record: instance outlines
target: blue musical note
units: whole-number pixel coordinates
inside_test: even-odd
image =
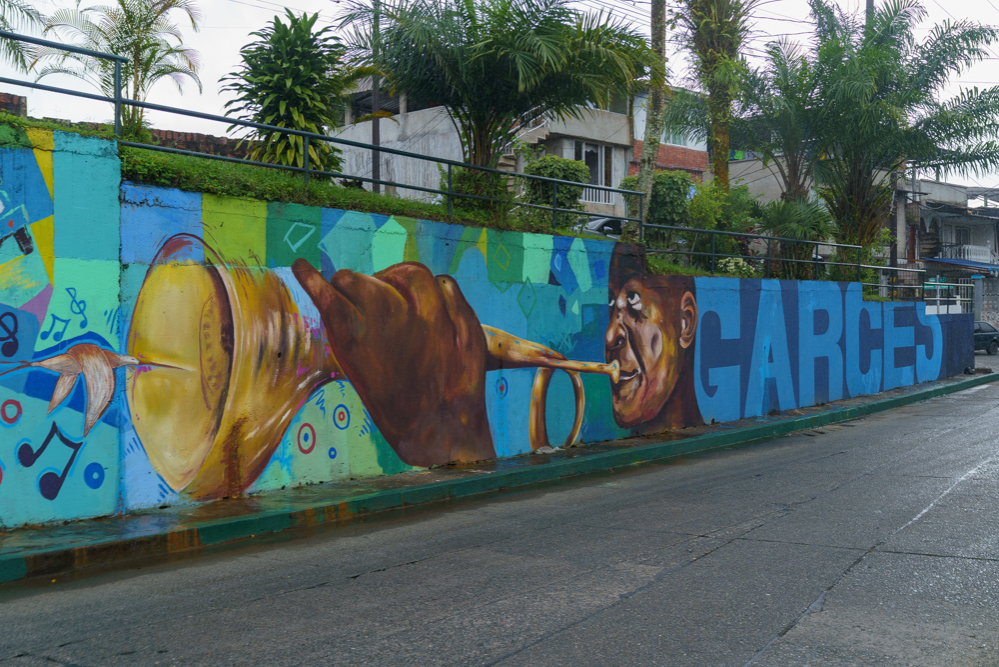
[[[66,479],[76,457],[83,445],[83,442],[74,442],[62,434],[57,424],[53,422],[50,431],[41,446],[36,452],[28,442],[22,442],[17,451],[17,457],[20,464],[26,468],[32,467],[47,448],[54,436],[58,436],[61,442],[73,451],[61,474],[50,471],[43,473],[39,479],[39,490],[42,496],[49,500],[54,500],[58,495]]]
[[[80,324],[80,328],[87,328],[88,320],[85,313],[86,309],[86,302],[81,299],[77,300],[77,294],[75,288],[66,288],[67,293],[71,296],[71,310],[73,314],[79,315],[83,318]]]
[[[60,318],[52,314],[52,323],[49,330],[41,333],[40,338],[44,340],[48,339],[51,334],[53,339],[56,342],[63,340],[62,339],[71,320]],[[52,335],[57,321],[62,324],[62,329],[58,332]]]
[[[16,335],[18,332],[18,321],[16,316],[11,312],[5,312],[0,315],[0,326],[6,335],[0,338],[1,345],[0,346],[0,354],[6,357],[10,357],[17,353],[19,345]]]

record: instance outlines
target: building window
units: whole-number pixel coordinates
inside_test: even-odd
[[[967,227],[954,227],[954,241],[956,245],[971,245],[971,230]]]
[[[575,141],[575,159],[584,162],[589,170],[589,184],[594,185],[612,187],[612,162],[613,150],[611,146],[607,146],[579,141]],[[610,204],[613,200],[613,193],[593,188],[585,188],[580,200],[584,202]]]
[[[687,137],[681,132],[675,131],[673,132],[664,134],[664,143],[683,147],[687,146]]]

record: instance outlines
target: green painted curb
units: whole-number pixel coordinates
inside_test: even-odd
[[[831,410],[669,441],[549,462],[544,464],[362,495],[343,501],[330,501],[308,506],[297,506],[199,523],[134,538],[0,556],[0,583],[38,576],[51,576],[98,564],[105,566],[141,557],[171,554],[285,531],[291,528],[320,525],[399,508],[462,498],[628,466],[655,462],[682,455],[767,440],[789,433],[854,419],[963,390],[999,379],[999,375],[990,373],[947,384],[918,389],[896,396]]]

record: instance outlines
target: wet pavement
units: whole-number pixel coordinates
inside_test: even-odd
[[[31,580],[0,586],[0,665],[760,665],[998,665],[999,651],[999,381],[850,422],[777,438],[769,442],[615,472],[599,473],[524,490],[383,514],[284,543],[260,543],[181,562],[154,564],[67,581]]]

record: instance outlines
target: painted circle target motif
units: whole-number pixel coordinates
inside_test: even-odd
[[[496,385],[496,390],[497,394],[500,398],[505,397],[508,391],[508,380],[504,377],[502,377],[497,380]]]
[[[22,414],[22,406],[17,400],[10,399],[3,402],[0,406],[0,418],[6,425],[13,425],[18,421]],[[10,410],[11,406],[14,408],[14,412],[11,417]]]
[[[347,407],[340,403],[335,409],[333,414],[335,426],[342,430],[348,428],[350,421],[350,413]]]
[[[333,447],[332,446],[329,450],[328,454],[330,459],[335,459],[337,455],[337,450]]]
[[[105,471],[102,465],[96,462],[92,462],[85,468],[84,475],[84,480],[88,487],[96,490],[101,486],[105,478]]]
[[[316,444],[316,434],[312,425],[304,422],[298,431],[297,442],[299,450],[304,454],[309,454],[314,448]]]

